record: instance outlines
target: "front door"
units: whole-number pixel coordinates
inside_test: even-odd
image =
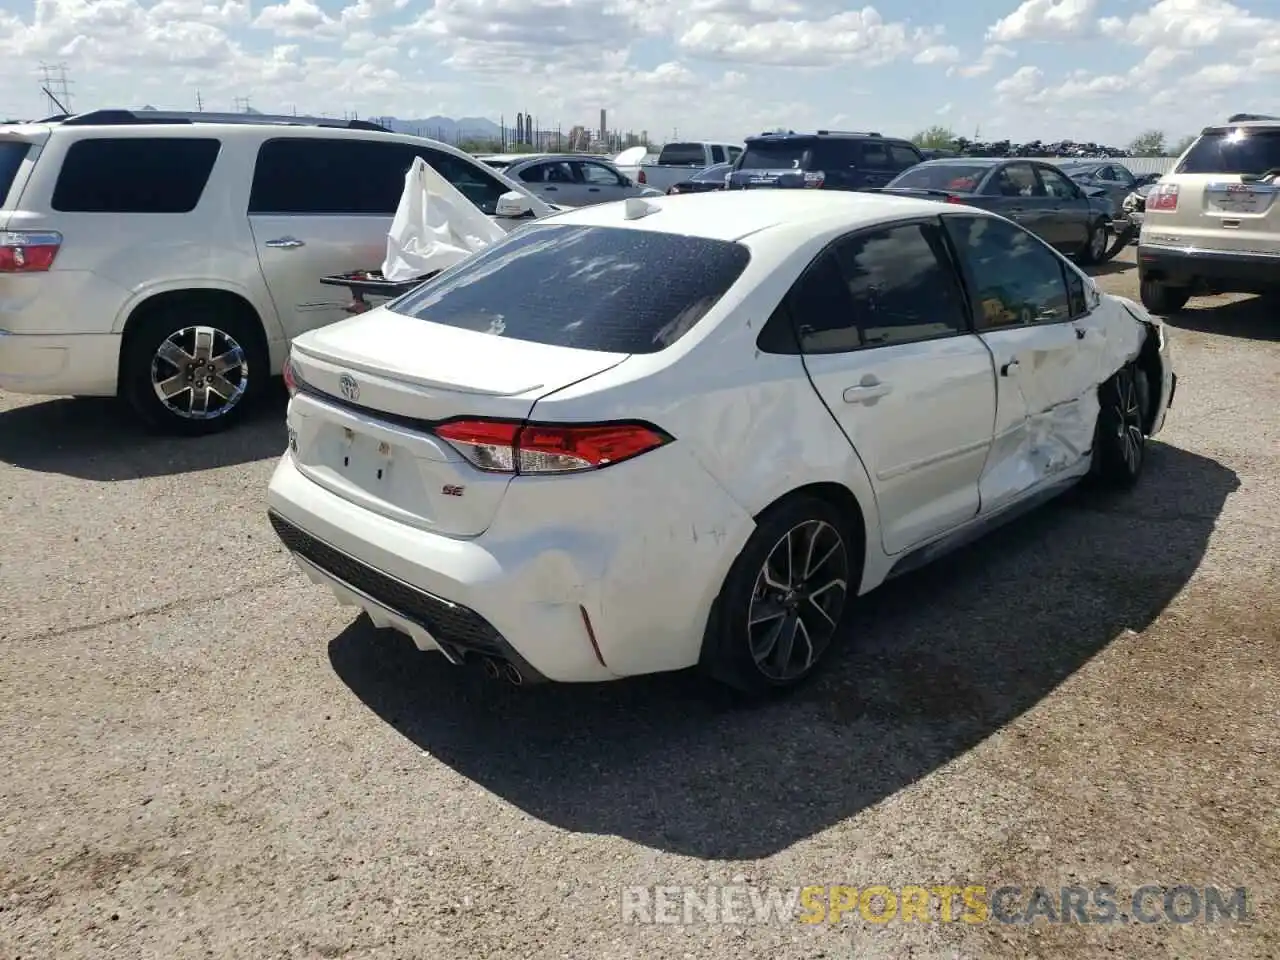
[[[1072,256],[1084,249],[1091,233],[1093,216],[1089,202],[1079,185],[1047,163],[1036,167],[1048,201],[1047,217],[1053,221],[1051,232],[1048,228],[1043,235],[1047,241],[1050,234],[1057,239],[1048,241],[1059,251]]]
[[[1078,464],[1090,449],[1095,420],[1088,405],[1082,403],[1084,392],[1095,387],[1089,348],[1083,279],[1057,255],[1025,230],[991,218],[947,214],[943,220],[965,270],[979,334],[991,354],[997,392],[994,436],[979,485],[983,514],[996,512]]]
[[[886,553],[896,554],[941,535],[975,517],[980,507],[978,484],[990,444],[996,402],[990,355],[980,338],[968,330],[962,296],[934,220],[854,233],[820,255],[788,298],[786,308],[797,331],[807,372],[822,400],[861,459],[872,482],[880,517],[882,544]]]

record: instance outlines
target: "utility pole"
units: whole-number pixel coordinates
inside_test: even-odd
[[[71,114],[71,97],[69,88],[73,83],[66,78],[66,63],[61,63],[52,65],[41,62],[40,67],[42,78],[42,84],[41,88],[47,99],[50,115]]]
[[[203,103],[201,94],[198,89],[196,92],[196,100],[197,112],[203,112]]]

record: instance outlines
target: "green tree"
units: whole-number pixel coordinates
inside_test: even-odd
[[[1197,135],[1193,134],[1189,134],[1181,139],[1169,152],[1169,156],[1179,156],[1188,149],[1193,142],[1197,139]]]
[[[1157,130],[1148,130],[1134,138],[1129,147],[1131,155],[1139,157],[1159,157],[1166,155],[1166,137],[1163,131]]]
[[[951,147],[956,139],[956,135],[953,130],[939,125],[935,125],[916,133],[911,139],[916,146],[928,149],[945,149]]]

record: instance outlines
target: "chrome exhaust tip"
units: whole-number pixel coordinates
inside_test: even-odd
[[[485,658],[483,661],[483,668],[486,675],[489,679],[495,680],[500,678],[502,674],[499,664],[493,658]]]
[[[519,669],[511,663],[506,663],[503,667],[503,678],[513,685],[518,686],[523,684],[524,678]]]

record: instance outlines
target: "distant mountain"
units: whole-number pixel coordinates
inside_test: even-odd
[[[486,118],[474,117],[465,117],[457,120],[442,116],[434,116],[423,119],[403,119],[392,117],[375,118],[395,132],[411,134],[452,142],[467,139],[477,139],[481,140],[498,139],[501,135],[502,129],[500,125]]]

